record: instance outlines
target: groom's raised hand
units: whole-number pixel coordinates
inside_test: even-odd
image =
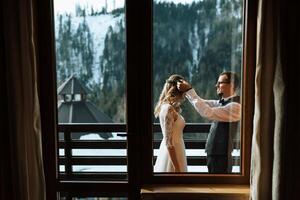
[[[182,92],[186,92],[191,89],[192,89],[192,87],[187,81],[183,80],[177,82],[177,86],[178,90]]]

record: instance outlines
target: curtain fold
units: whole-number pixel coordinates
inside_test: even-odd
[[[285,83],[283,78],[281,56],[281,47],[280,49],[281,40],[279,2],[278,0],[258,0],[258,6],[257,29],[257,48],[255,80],[255,93],[254,124],[252,142],[250,185],[251,189],[250,194],[252,200],[279,200],[281,195],[282,171],[282,158],[283,146],[282,148],[284,134],[285,96]]]
[[[2,194],[1,198],[6,199],[39,200],[45,199],[45,182],[42,155],[41,124],[40,119],[39,101],[38,97],[37,58],[36,54],[37,50],[36,44],[37,42],[36,36],[35,9],[35,2],[32,0],[24,0],[20,1],[14,0],[1,1],[1,28],[3,41],[1,47],[4,51],[1,63],[4,65],[4,69],[6,79],[4,83],[7,95],[5,99],[7,103],[7,112],[1,113],[2,117],[5,115],[7,119],[6,145],[8,156],[6,161],[10,167],[9,171],[1,176],[1,184],[7,180],[11,180],[11,185],[1,185],[1,191],[8,190],[12,190],[8,193]]]

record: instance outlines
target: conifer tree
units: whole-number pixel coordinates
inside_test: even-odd
[[[85,13],[82,19],[82,22],[79,24],[75,34],[74,35],[73,44],[73,48],[75,51],[75,55],[77,59],[77,65],[75,69],[74,69],[76,74],[81,80],[81,81],[87,85],[89,81],[93,78],[93,73],[94,51],[94,47],[92,35],[91,35],[89,27],[87,23]]]

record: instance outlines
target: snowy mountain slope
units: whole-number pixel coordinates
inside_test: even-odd
[[[111,14],[100,14],[102,15],[92,16],[86,16],[86,18],[85,18],[91,33],[94,46],[93,53],[94,51],[94,61],[93,66],[94,72],[93,70],[94,80],[96,82],[98,82],[100,73],[99,68],[99,59],[102,54],[103,54],[104,44],[105,37],[109,27],[111,26],[113,30],[117,31],[117,29],[116,24],[122,20],[124,24],[124,15],[120,15],[116,17]],[[73,33],[75,33],[80,23],[82,23],[84,19],[84,17],[77,17],[71,16],[71,27]],[[58,34],[59,26],[58,16],[59,15],[55,16],[55,35],[57,38]],[[67,20],[67,16],[65,13],[63,16],[63,20]],[[71,59],[78,60],[75,57]]]

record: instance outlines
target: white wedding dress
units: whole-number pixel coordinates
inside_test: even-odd
[[[165,103],[161,106],[161,110],[159,114],[160,125],[162,130],[163,138],[161,142],[157,157],[156,162],[154,166],[154,172],[173,172],[175,171],[168,151],[167,146],[174,146],[176,156],[180,166],[179,171],[182,172],[187,172],[187,164],[185,150],[185,146],[183,138],[183,129],[185,125],[185,121],[183,117],[178,113],[174,109],[170,104]]]

